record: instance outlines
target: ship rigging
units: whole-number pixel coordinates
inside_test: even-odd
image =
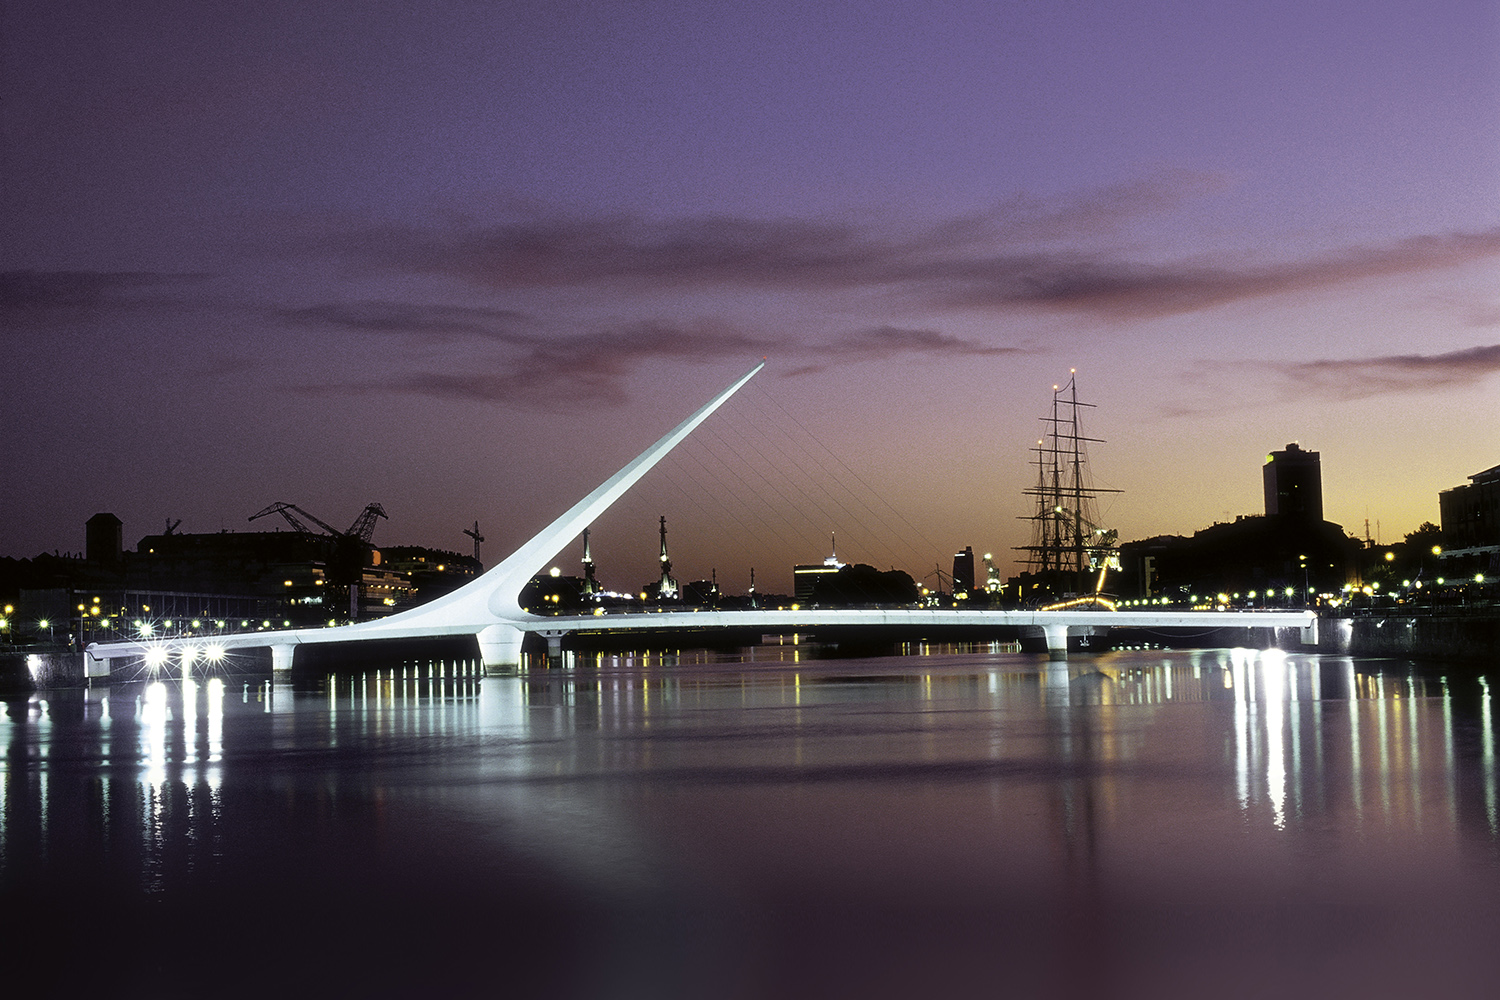
[[[1102,594],[1108,570],[1120,568],[1116,551],[1117,531],[1099,527],[1098,499],[1102,495],[1122,492],[1093,485],[1085,445],[1104,441],[1084,435],[1079,411],[1095,405],[1079,401],[1074,369],[1066,385],[1053,387],[1051,414],[1041,418],[1047,430],[1032,450],[1037,471],[1036,485],[1022,492],[1036,500],[1035,512],[1022,519],[1032,521],[1032,541],[1016,549],[1027,553],[1025,575],[1029,577],[1033,598],[1075,597]]]

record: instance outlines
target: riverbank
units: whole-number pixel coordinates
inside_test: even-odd
[[[1475,610],[1386,616],[1367,615],[1346,619],[1324,619],[1319,622],[1319,651],[1359,656],[1388,657],[1492,663],[1500,659],[1500,609]]]

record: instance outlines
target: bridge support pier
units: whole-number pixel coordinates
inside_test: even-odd
[[[1064,625],[1047,625],[1042,626],[1050,660],[1067,660],[1068,626]]]
[[[1314,649],[1318,649],[1320,641],[1319,637],[1318,618],[1313,618],[1300,631],[1300,640],[1303,645]]]
[[[476,634],[482,662],[486,668],[520,665],[524,632],[515,626],[507,624],[497,624],[488,626]]]
[[[104,657],[96,657],[86,649],[83,653],[83,669],[85,678],[108,677],[110,673],[111,663],[110,658]]]
[[[295,646],[287,644],[277,644],[269,646],[271,653],[273,674],[290,672],[293,665]]]
[[[554,629],[538,630],[538,634],[545,639],[547,646],[547,656],[549,661],[560,660],[562,656],[562,641],[568,630]]]

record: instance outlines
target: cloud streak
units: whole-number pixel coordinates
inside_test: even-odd
[[[69,317],[115,310],[151,308],[178,304],[179,300],[173,294],[163,294],[207,281],[208,275],[185,273],[12,270],[0,272],[0,314],[16,319],[45,317],[50,314],[65,314]]]
[[[321,394],[397,392],[449,399],[505,403],[533,410],[616,405],[627,401],[629,379],[643,369],[679,362],[710,363],[772,355],[812,358],[809,362],[785,373],[784,378],[805,375],[841,365],[905,356],[923,358],[1017,354],[1016,348],[994,346],[934,331],[886,326],[852,331],[830,339],[806,342],[784,335],[753,335],[724,324],[704,321],[690,326],[642,321],[590,334],[551,336],[535,331],[520,332],[507,324],[530,319],[507,311],[369,302],[352,305],[323,305],[280,312],[283,320],[359,332],[406,336],[419,343],[461,335],[497,347],[499,353],[477,364],[484,370],[465,372],[423,370],[364,380],[303,386],[303,391]]]
[[[271,318],[295,327],[334,329],[364,333],[411,335],[435,339],[473,337],[520,345],[537,344],[538,320],[527,312],[515,310],[427,303],[382,301],[327,302],[303,307],[276,308],[270,311]]]
[[[1462,387],[1476,384],[1500,372],[1500,344],[1478,346],[1437,354],[1401,354],[1362,359],[1324,360],[1283,365],[1280,372],[1293,382],[1298,392],[1314,391],[1344,399],[1355,399],[1393,393]]]
[[[1237,260],[1143,263],[1116,252],[1076,249],[1129,218],[1166,210],[1218,182],[1210,175],[1175,176],[1118,186],[1058,207],[1008,203],[985,213],[947,220],[914,232],[894,233],[851,223],[801,219],[761,220],[723,216],[657,221],[625,216],[526,219],[488,227],[427,228],[384,226],[325,236],[321,249],[376,269],[449,278],[491,293],[564,288],[606,296],[639,293],[742,289],[798,294],[864,292],[891,295],[915,307],[1007,313],[1043,311],[1121,318],[1147,318],[1204,311],[1244,300],[1331,289],[1374,278],[1420,274],[1500,257],[1500,228],[1422,236],[1269,263]],[[1068,239],[1075,247],[1051,245]]]

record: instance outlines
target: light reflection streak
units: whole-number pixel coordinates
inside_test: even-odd
[[[1494,724],[1492,710],[1492,694],[1487,677],[1480,676],[1481,692],[1481,749],[1482,779],[1484,790],[1486,811],[1491,837],[1497,836],[1497,791],[1496,784]]]
[[[1283,726],[1286,679],[1286,665],[1284,656],[1277,649],[1263,653],[1261,659],[1261,684],[1264,706],[1266,775],[1268,795],[1272,806],[1272,820],[1277,829],[1285,830],[1286,769]]]
[[[1360,693],[1356,674],[1352,660],[1345,660],[1348,697],[1347,705],[1350,724],[1351,782],[1356,824],[1356,829],[1363,829],[1363,780],[1361,750],[1360,718],[1361,712]]]
[[[1457,796],[1455,783],[1456,773],[1456,764],[1454,748],[1452,708],[1452,700],[1447,675],[1441,677],[1443,714],[1444,749],[1447,801],[1449,806],[1447,820],[1450,827],[1457,825]]]
[[[198,685],[188,675],[185,667],[181,687],[183,750],[183,765],[192,765],[197,763],[197,701]]]
[[[1232,687],[1235,700],[1236,767],[1237,795],[1241,810],[1248,810],[1250,803],[1250,711],[1248,703],[1249,696],[1243,662],[1239,650],[1230,652],[1230,667],[1226,675],[1226,686]]]
[[[1418,714],[1415,708],[1416,690],[1415,679],[1409,676],[1407,680],[1407,695],[1401,707],[1407,717],[1409,735],[1405,773],[1414,776],[1421,775],[1421,749],[1418,731]],[[1421,832],[1423,825],[1423,802],[1422,798],[1423,784],[1420,780],[1413,780],[1409,782],[1411,790],[1413,816],[1417,831]]]
[[[1374,678],[1375,684],[1377,739],[1379,758],[1379,767],[1378,774],[1381,796],[1382,813],[1388,830],[1391,822],[1391,800],[1389,778],[1391,774],[1389,716],[1384,676],[1378,676]]]
[[[1301,819],[1304,814],[1303,792],[1304,778],[1302,750],[1303,701],[1300,690],[1303,673],[1297,663],[1283,654],[1288,680],[1289,705],[1288,709],[1291,743],[1292,807],[1297,818]]]
[[[144,782],[153,789],[159,789],[165,778],[166,744],[166,726],[169,714],[166,686],[163,681],[154,681],[146,686],[139,711],[141,727],[140,745]]]
[[[146,685],[139,710],[142,779],[139,786],[142,821],[143,856],[141,872],[145,890],[156,891],[161,890],[166,844],[164,825],[164,805],[163,786],[165,781],[166,743],[166,727],[169,714],[165,684],[158,680]]]

